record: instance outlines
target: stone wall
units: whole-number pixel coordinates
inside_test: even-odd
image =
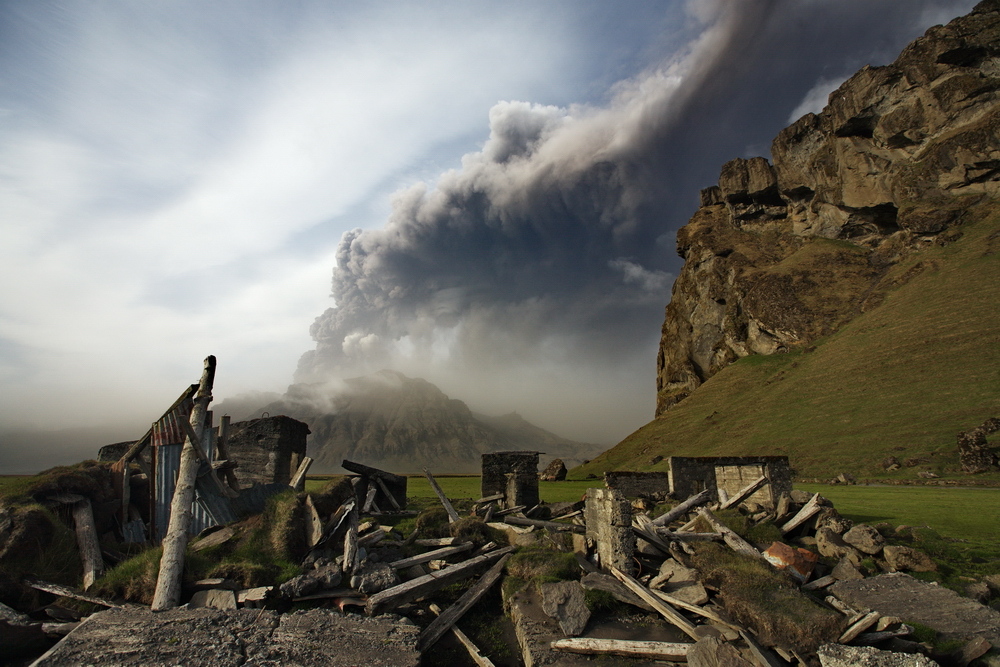
[[[635,574],[635,562],[636,538],[632,528],[632,511],[630,502],[619,492],[613,489],[588,488],[585,507],[586,537],[588,542],[596,545],[601,568],[607,571],[612,566],[629,574]]]
[[[483,497],[499,494],[504,494],[508,508],[522,503],[530,508],[538,504],[538,474],[539,452],[533,451],[507,451],[482,454],[482,470],[481,491]]]
[[[609,471],[604,474],[605,487],[616,490],[626,497],[648,497],[660,494],[666,495],[670,493],[670,482],[668,473],[661,472],[613,471]]]
[[[233,423],[229,427],[228,451],[230,458],[238,463],[235,473],[241,486],[248,486],[257,483],[279,483],[288,484],[306,454],[306,438],[310,432],[307,424],[286,416],[278,416]]]
[[[774,507],[782,494],[791,492],[793,472],[786,456],[751,456],[747,457],[669,457],[670,470],[669,475],[671,493],[675,498],[683,500],[707,488],[715,492],[721,486],[730,497],[764,473],[771,482],[749,499],[769,508]]]

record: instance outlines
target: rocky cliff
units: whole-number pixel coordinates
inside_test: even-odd
[[[298,384],[292,386],[284,396],[253,409],[241,406],[246,413],[259,416],[262,411],[290,416],[309,424],[308,455],[315,459],[312,473],[338,472],[343,458],[399,473],[419,473],[424,466],[436,473],[479,473],[482,453],[507,450],[534,450],[544,452],[543,463],[557,457],[578,464],[602,452],[605,447],[565,439],[531,424],[516,414],[493,417],[476,414],[462,401],[450,398],[431,382],[385,369],[372,375],[345,380],[342,386]]]
[[[763,157],[734,160],[723,166],[718,184],[702,191],[700,208],[677,236],[678,252],[685,261],[666,312],[657,364],[658,415],[683,399],[715,373],[741,357],[807,348],[819,338],[834,332],[861,313],[879,306],[884,293],[921,272],[921,262],[901,277],[888,269],[926,247],[947,244],[959,237],[966,209],[1000,191],[1000,0],[986,0],[966,16],[928,30],[888,66],[863,68],[830,95],[828,106],[819,114],[807,114],[779,134],[772,144],[773,165]]]

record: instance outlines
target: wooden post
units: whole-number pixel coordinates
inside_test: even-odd
[[[356,505],[353,504],[347,516],[348,525],[344,540],[343,558],[342,571],[346,574],[354,573],[357,569],[359,552],[358,545],[358,513]]]
[[[297,491],[304,491],[306,474],[313,461],[309,456],[304,457],[292,479],[288,484]]]
[[[444,633],[456,623],[493,585],[501,575],[505,564],[510,554],[503,557],[486,572],[475,585],[470,588],[450,607],[433,621],[418,637],[416,647],[418,651],[423,652],[438,641]]]
[[[185,550],[191,521],[196,479],[200,463],[194,447],[200,444],[187,436],[182,450],[177,482],[171,504],[171,511],[167,531],[162,543],[163,552],[153,600],[152,609],[161,610],[176,607],[180,599]],[[207,407],[211,401],[216,367],[216,357],[210,356],[204,360],[204,369],[189,420],[199,437],[204,430]]]
[[[86,498],[72,505],[76,534],[83,567],[83,588],[85,592],[104,572],[104,564],[99,543],[90,500]]]
[[[697,494],[692,496],[664,514],[652,520],[652,523],[658,526],[666,526],[671,522],[681,517],[694,508],[709,502],[712,497],[712,492],[707,489]]]
[[[486,656],[482,654],[478,647],[457,627],[453,625],[450,630],[456,638],[466,649],[472,659],[478,667],[495,667],[494,663]],[[441,609],[435,603],[431,603],[428,608],[439,617],[442,613]]]
[[[230,460],[228,449],[229,434],[231,419],[230,415],[223,415],[220,420],[218,437],[216,445],[217,459]],[[230,487],[236,491],[240,491],[240,485],[233,469],[228,467],[223,473]]]
[[[428,470],[424,469],[424,473],[428,479],[432,488],[442,503],[449,517],[449,523],[453,523],[459,520],[460,518],[453,506],[445,495],[436,481]]]

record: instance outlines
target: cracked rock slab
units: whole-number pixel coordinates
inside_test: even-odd
[[[416,667],[420,660],[414,644],[420,629],[408,621],[389,616],[371,618],[318,609],[284,615],[269,611],[246,609],[229,611],[201,608],[180,608],[159,612],[131,609],[113,609],[93,615],[33,664],[39,667],[87,665],[125,667],[211,664],[219,667],[297,665],[336,666],[359,665]]]

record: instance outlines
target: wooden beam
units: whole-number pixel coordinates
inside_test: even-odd
[[[358,513],[356,505],[353,504],[347,516],[347,530],[345,534],[344,541],[342,571],[345,573],[352,573],[356,571],[358,564],[359,556],[358,539]]]
[[[306,474],[308,470],[313,462],[312,458],[305,456],[302,460],[297,470],[289,483],[290,486],[297,491],[303,491],[305,487]]]
[[[471,658],[475,662],[478,667],[495,667],[494,663],[486,656],[482,654],[479,648],[458,627],[453,625],[450,629],[452,633],[461,644],[465,647]],[[438,605],[431,603],[428,608],[434,613],[440,617],[442,611]]]
[[[821,508],[820,501],[820,494],[816,493],[788,522],[781,527],[782,534],[787,534],[804,523],[815,514],[819,512]]]
[[[511,525],[540,527],[555,531],[566,531],[580,534],[584,534],[586,531],[585,527],[575,524],[562,523],[550,521],[539,520],[510,516],[504,516],[504,523]]]
[[[661,539],[656,530],[656,526],[652,524],[651,520],[643,514],[635,514],[633,517],[633,532],[661,551],[665,555],[670,555],[669,544]]]
[[[126,605],[108,600],[100,597],[89,595],[71,588],[57,584],[44,581],[31,577],[25,577],[22,581],[25,585],[37,590],[50,593],[57,596],[75,599],[110,608],[124,608]]]
[[[118,460],[126,464],[132,461],[148,444],[152,437],[153,431],[152,426],[139,440],[135,442],[123,456]],[[190,398],[198,389],[199,384],[189,386],[161,417],[165,416],[171,413],[182,403]],[[144,463],[139,465],[144,468]],[[144,470],[148,476],[148,470]]]
[[[429,626],[422,631],[418,638],[416,646],[418,651],[423,652],[438,641],[445,632],[449,629],[492,587],[503,572],[503,568],[510,554],[504,556],[496,563],[470,588],[463,593],[460,598],[443,613],[431,622]]]
[[[223,415],[220,420],[216,449],[219,459],[230,460],[228,449],[231,418],[229,415]],[[240,486],[238,480],[233,469],[225,469],[224,476],[230,487],[235,491],[240,491]]]
[[[306,495],[305,504],[305,534],[307,547],[311,549],[319,543],[323,536],[323,523],[312,499],[311,495]]]
[[[676,610],[631,576],[612,566],[610,572],[644,601],[651,606],[667,620],[676,626],[696,641],[701,638],[695,631],[695,626]]]
[[[442,503],[449,518],[449,523],[453,523],[459,520],[460,518],[458,514],[448,499],[445,495],[436,481],[428,470],[424,469],[423,471],[429,482],[432,488]]]
[[[388,488],[381,476],[375,476],[374,478],[377,484],[394,509],[399,510],[403,509]]]
[[[375,502],[375,498],[378,491],[377,485],[369,478],[368,480],[366,497],[362,509],[362,513],[367,514],[372,511],[373,506],[376,507]]]
[[[72,509],[78,545],[83,567],[83,589],[87,590],[104,572],[104,564],[95,524],[91,503],[89,499],[84,499],[72,505]]]
[[[839,643],[846,644],[853,640],[865,630],[875,624],[882,615],[876,611],[872,611],[853,623],[841,636],[838,640]]]
[[[389,563],[390,567],[397,569],[404,569],[411,566],[428,562],[432,560],[440,559],[472,549],[474,545],[470,542],[466,542],[455,546],[450,546],[441,548],[415,556]]]
[[[745,630],[741,629],[739,633],[750,649],[753,656],[759,667],[783,667],[781,663],[768,651],[758,643],[750,633]]]
[[[721,534],[723,539],[727,545],[735,551],[746,556],[750,557],[763,559],[764,557],[761,552],[719,521],[717,517],[707,508],[702,508],[699,513],[701,517],[706,519],[715,531]]]
[[[698,605],[692,604],[668,594],[658,589],[650,589],[653,594],[658,596],[665,602],[669,604],[691,612],[715,622],[734,627],[732,623],[725,620],[717,614]]]
[[[752,482],[742,489],[734,496],[728,500],[722,503],[719,509],[722,510],[737,506],[759,490],[759,489],[769,483],[769,479],[764,475]]]
[[[712,498],[712,491],[707,489],[690,497],[672,509],[652,520],[652,523],[658,526],[666,526],[673,521],[683,516],[693,509],[709,502]]]
[[[559,639],[550,643],[553,650],[580,654],[597,655],[611,655],[677,662],[687,662],[687,652],[693,644],[686,643],[609,639],[581,638]]]
[[[505,547],[414,579],[375,594],[369,598],[366,604],[366,614],[376,615],[441,589],[451,584],[474,575],[482,566],[513,551],[516,547]]]
[[[199,463],[195,449],[200,439],[187,437],[182,450],[177,482],[171,503],[171,511],[166,535],[162,543],[162,554],[152,608],[157,611],[174,607],[179,603],[185,550],[192,517],[192,506]],[[205,359],[203,372],[189,420],[196,430],[196,435],[200,436],[205,427],[207,408],[212,399],[216,362],[214,355]]]

